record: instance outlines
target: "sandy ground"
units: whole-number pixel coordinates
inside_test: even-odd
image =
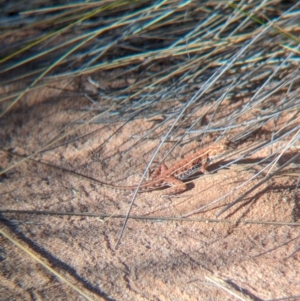
[[[240,203],[219,217],[217,221],[207,222],[228,203],[258,183],[263,177],[258,177],[228,197],[191,216],[198,221],[163,220],[158,218],[150,220],[129,219],[121,244],[116,247],[124,219],[116,218],[102,219],[96,217],[2,213],[1,230],[8,234],[28,250],[34,253],[57,272],[93,300],[292,300],[300,300],[300,242],[299,227],[286,224],[265,224],[260,221],[285,222],[299,223],[299,193],[296,189],[297,177],[290,175],[271,179],[255,190]],[[1,209],[71,212],[107,214],[126,214],[133,193],[109,189],[73,175],[69,171],[73,171],[89,177],[117,185],[131,185],[138,182],[159,141],[147,139],[139,142],[140,137],[157,122],[144,117],[128,122],[125,126],[119,121],[102,120],[83,125],[90,115],[83,116],[92,105],[85,97],[65,97],[56,89],[47,88],[30,93],[2,119],[1,130],[2,149],[20,155],[39,154],[7,171],[1,180]],[[254,175],[260,167],[247,169],[247,164],[238,163],[214,172],[221,163],[211,165],[209,175],[199,175],[191,182],[189,190],[178,196],[162,197],[162,190],[138,194],[130,214],[149,217],[179,217],[190,213],[225,195]],[[0,300],[86,300],[81,294],[58,278],[5,237],[0,236]],[[189,153],[198,146],[195,141],[176,148],[165,160],[169,166],[185,153]],[[5,169],[20,161],[20,157],[1,152],[1,168]],[[166,142],[155,162],[159,162],[173,144]],[[46,144],[65,134],[65,138],[39,152]],[[63,81],[59,88],[72,87]],[[257,154],[257,158],[263,158],[267,152]],[[253,223],[242,223],[245,219]]]

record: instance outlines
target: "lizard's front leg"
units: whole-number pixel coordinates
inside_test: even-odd
[[[209,174],[209,170],[208,172],[207,167],[210,163],[210,161],[209,157],[205,158],[204,158],[201,163],[200,171],[204,174]]]

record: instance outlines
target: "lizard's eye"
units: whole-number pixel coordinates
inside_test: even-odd
[[[211,152],[210,156],[212,156],[212,157],[217,155],[217,152],[215,150]]]

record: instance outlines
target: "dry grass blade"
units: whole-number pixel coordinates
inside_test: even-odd
[[[239,223],[242,224],[270,225],[271,226],[275,225],[280,226],[291,226],[296,227],[300,226],[300,223],[294,222],[279,222],[273,221],[251,220],[231,220],[225,219],[193,218],[165,216],[147,216],[131,215],[127,218],[131,219],[142,220],[148,220],[160,222],[163,221],[174,221],[189,222],[212,223],[219,223],[230,224],[234,225]],[[125,219],[127,215],[121,215],[117,213],[95,213],[71,212],[47,211],[21,210],[1,210],[0,213],[9,214],[19,214],[40,215],[63,216],[80,216],[101,218],[105,222],[111,219]]]
[[[92,301],[94,300],[91,298],[85,293],[76,286],[74,285],[64,277],[58,273],[46,263],[42,260],[29,249],[25,247],[20,243],[13,238],[0,228],[0,234],[3,236],[20,249],[24,252],[35,261],[39,263],[41,265],[51,273],[57,277],[61,282],[65,283],[80,294],[83,297],[87,300]]]
[[[249,296],[247,296],[241,292],[233,289],[227,282],[219,278],[215,277],[208,277],[207,275],[206,279],[218,287],[224,290],[234,297],[238,299],[238,300],[247,301],[256,301],[258,300],[256,297],[252,298]]]

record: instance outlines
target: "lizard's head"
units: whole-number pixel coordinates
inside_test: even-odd
[[[216,157],[225,152],[229,150],[233,150],[235,148],[230,140],[227,139],[213,146],[210,152],[210,157],[212,158]]]

